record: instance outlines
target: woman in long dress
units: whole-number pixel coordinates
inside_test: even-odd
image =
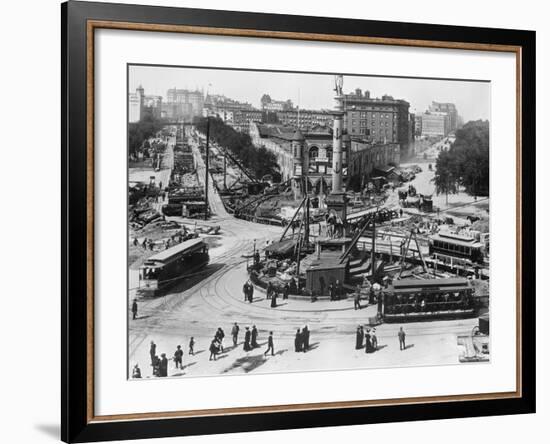
[[[370,332],[370,330],[367,330],[365,336],[365,351],[366,353],[370,353],[374,352],[374,348],[372,344],[372,340]]]
[[[364,336],[362,327],[360,326],[357,327],[356,336],[356,347],[355,347],[357,350],[362,348],[363,346],[363,336]]]

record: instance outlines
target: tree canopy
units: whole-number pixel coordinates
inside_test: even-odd
[[[456,131],[456,139],[449,149],[441,151],[436,162],[436,170],[434,180],[437,193],[457,193],[462,186],[469,195],[489,196],[489,121],[478,120],[469,122]]]
[[[254,146],[250,137],[248,134],[239,132],[230,126],[226,124],[219,118],[210,118],[210,138],[215,142],[229,151],[248,171],[253,173],[257,179],[261,179],[264,175],[271,174],[276,181],[280,176],[279,169],[275,155],[264,147],[258,147]],[[194,123],[199,131],[206,135],[207,118],[197,118]]]
[[[162,121],[154,117],[153,113],[146,112],[139,122],[130,123],[128,129],[128,142],[130,154],[136,154],[137,152],[147,140],[161,130],[163,126]]]

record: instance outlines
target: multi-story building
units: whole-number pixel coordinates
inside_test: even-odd
[[[357,138],[352,138],[351,143],[350,158],[348,176],[353,178],[363,186],[372,177],[379,172],[376,170],[386,171],[388,167],[394,166],[398,166],[400,161],[400,145],[397,143],[379,143]]]
[[[452,132],[456,130],[459,126],[459,119],[458,112],[454,103],[448,103],[432,101],[432,103],[429,108],[429,112],[442,113],[447,113],[449,121],[449,125],[448,132]]]
[[[295,110],[280,111],[276,113],[279,123],[284,125],[302,128],[310,128],[318,126],[331,126],[334,117],[328,111],[320,110],[322,111],[312,110],[299,110],[295,109]]]
[[[450,131],[450,118],[448,113],[444,112],[434,112],[428,111],[422,114],[422,133],[421,133],[423,137],[443,137],[447,135]]]
[[[264,94],[260,99],[262,111],[266,112],[270,112],[289,111],[294,109],[293,101],[289,100],[283,101],[277,100],[273,100],[268,94]]]
[[[162,106],[163,115],[167,118],[172,119],[187,119],[191,120],[194,116],[201,116],[204,103],[204,96],[203,91],[172,88],[167,90],[166,101]]]
[[[130,123],[139,122],[147,111],[156,117],[160,118],[162,114],[162,96],[145,95],[144,89],[140,84],[134,93],[128,93],[128,119]]]
[[[363,92],[359,88],[353,93],[341,95],[344,114],[344,128],[352,138],[359,137],[372,142],[383,143],[399,143],[402,154],[408,152],[409,146],[412,141],[409,110],[409,104],[406,100],[396,99],[386,94],[380,98],[372,98],[369,91]]]

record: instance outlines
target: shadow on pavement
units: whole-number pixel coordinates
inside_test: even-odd
[[[222,373],[227,373],[233,370],[241,368],[246,374],[256,369],[262,365],[266,362],[266,358],[263,354],[258,355],[241,357],[236,360],[228,367],[224,369]]]

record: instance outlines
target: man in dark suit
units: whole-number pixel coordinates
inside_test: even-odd
[[[134,299],[132,305],[132,309],[133,319],[134,321],[137,317],[138,311],[138,306],[137,301],[138,300]]]
[[[402,350],[406,349],[405,340],[406,335],[403,329],[403,327],[400,327],[400,329],[398,332],[398,336],[399,340],[400,350]]]
[[[264,355],[267,355],[271,350],[271,355],[274,356],[274,349],[273,338],[273,334],[272,330],[269,334],[268,341],[268,347],[266,351],[265,350]]]
[[[250,343],[251,337],[251,333],[248,326],[246,328],[244,343],[243,350],[246,351],[250,351],[251,349]]]

